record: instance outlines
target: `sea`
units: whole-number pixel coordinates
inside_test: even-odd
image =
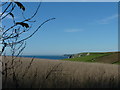
[[[50,59],[57,60],[66,59],[70,57],[62,55],[61,56],[51,55],[43,55],[45,56],[41,55],[23,55],[20,57],[27,57],[31,58],[35,57],[33,58],[46,59]]]

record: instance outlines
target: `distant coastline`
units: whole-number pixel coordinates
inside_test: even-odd
[[[31,58],[35,57],[33,58],[45,59],[49,59],[58,60],[65,59],[69,58],[69,56],[59,55],[21,55],[21,57],[26,57]]]

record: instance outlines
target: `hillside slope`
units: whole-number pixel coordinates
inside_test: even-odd
[[[99,58],[98,57],[97,62],[112,63],[112,64],[115,63],[119,62],[118,55],[120,55],[120,53],[113,53],[113,54]]]
[[[99,63],[109,63],[109,64],[118,63],[120,62],[118,58],[118,56],[120,56],[120,52],[102,52],[102,53],[96,52],[96,53],[95,52],[93,53],[93,52],[89,53],[89,55],[86,54],[85,56],[85,53],[75,54],[72,56],[72,58],[69,58],[69,59],[64,59],[64,60],[69,60],[69,61],[82,61],[82,62],[99,62]],[[81,56],[80,55],[81,55]],[[80,56],[80,57],[79,56]]]
[[[51,60],[34,58],[34,59],[31,65],[30,64],[32,59],[33,58],[29,58],[18,57],[15,61],[16,63],[14,67],[15,70],[13,74],[13,69],[11,69],[7,70],[8,75],[6,81],[6,74],[3,74],[2,77],[3,89],[7,89],[9,90],[9,88],[15,90],[21,88],[30,88],[34,89],[51,88],[89,88],[118,88],[118,79],[119,77],[118,72],[119,65],[111,64],[90,63],[82,62],[57,60]],[[8,62],[6,67],[10,67],[11,63],[11,58],[13,57],[3,57],[3,61]],[[2,69],[4,70],[3,67]],[[17,87],[19,88],[14,88]],[[29,66],[30,65],[30,68]]]

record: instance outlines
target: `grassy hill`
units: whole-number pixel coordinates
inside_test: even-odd
[[[31,64],[31,62],[32,58],[17,57],[15,61],[15,64],[13,69],[9,69],[8,67],[11,67],[12,57],[8,56],[7,57],[3,57],[3,59],[5,63],[8,62],[7,65],[7,72],[5,71],[5,75],[4,73],[2,76],[3,90],[6,89],[11,89],[16,90],[20,88],[31,88],[35,89],[50,88],[89,88],[118,88],[119,84],[119,69],[118,71],[119,65],[113,64],[109,64],[91,63],[81,62],[69,61],[57,60],[53,60],[41,59],[35,58]],[[91,54],[91,58],[94,55],[96,54]],[[1,68],[4,70],[4,67]],[[100,54],[99,52],[99,56],[101,56]],[[98,55],[97,53],[96,56]],[[105,55],[104,53],[103,55]]]
[[[103,53],[95,52],[91,52],[91,54],[90,52],[88,56],[87,53],[83,53],[75,54],[70,58],[69,59],[65,59],[63,60],[75,61],[88,62],[94,62],[105,63],[116,64],[120,64],[120,60],[119,62],[118,57],[120,54],[120,52],[101,52]]]

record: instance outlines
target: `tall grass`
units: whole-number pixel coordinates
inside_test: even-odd
[[[93,63],[77,62],[66,61],[54,60],[45,60],[35,59],[29,68],[30,69],[26,72],[26,69],[29,65],[31,59],[29,58],[22,58],[23,63],[18,67],[17,67],[15,72],[16,74],[16,79],[19,86],[16,88],[117,88],[118,86],[118,76],[119,78],[118,71],[118,65],[106,64]],[[14,74],[12,74],[8,76],[8,79],[6,85],[3,85],[4,88],[15,88],[16,86],[16,82],[15,82],[11,79],[13,75]],[[5,79],[3,75],[3,83]],[[23,79],[23,74],[24,76],[24,78]],[[24,73],[26,73],[25,76]]]

